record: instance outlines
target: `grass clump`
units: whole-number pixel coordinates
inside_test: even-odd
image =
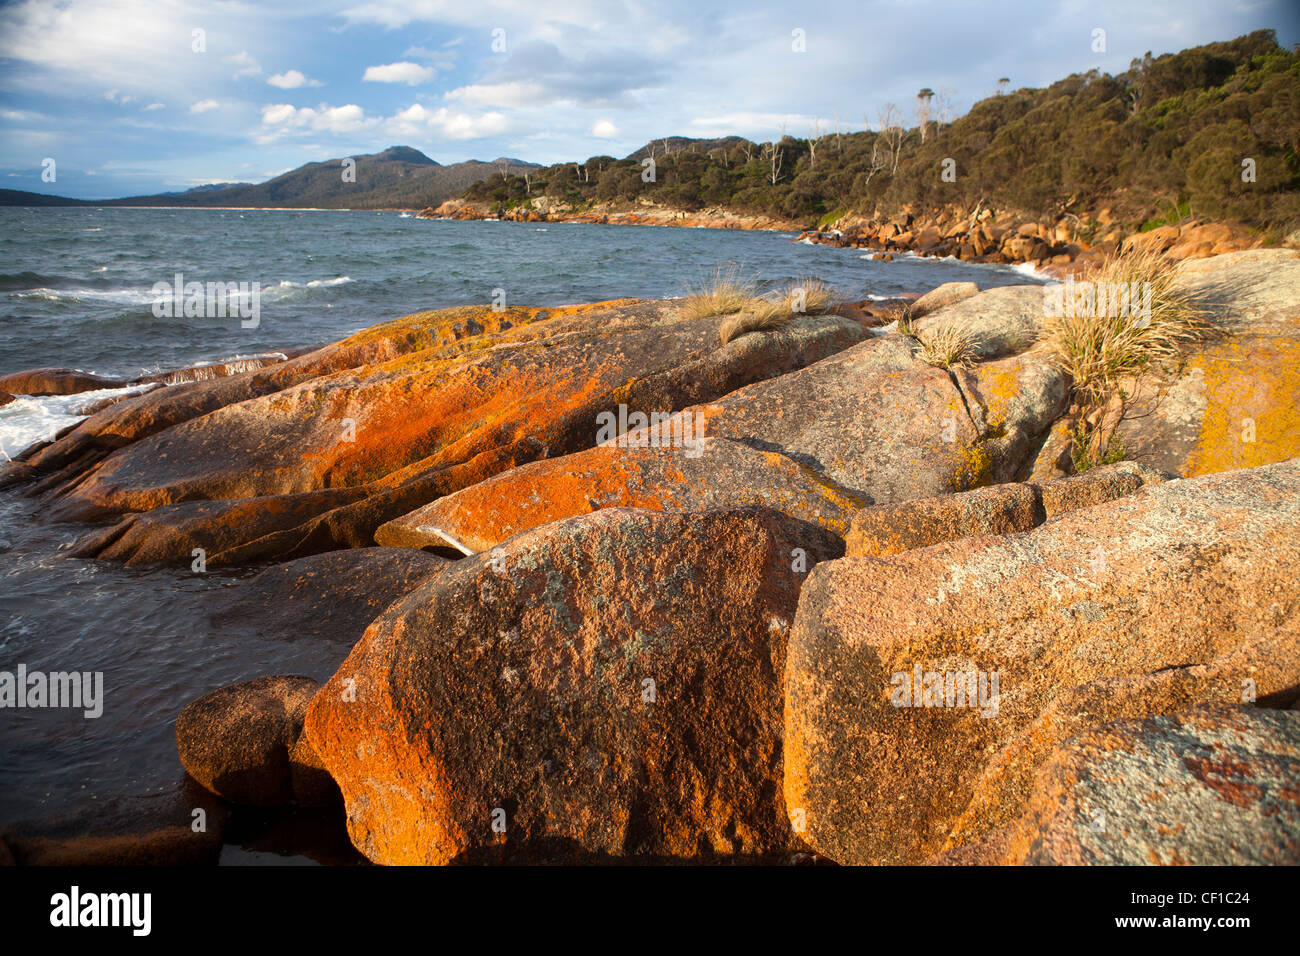
[[[974,329],[961,323],[949,322],[938,324],[928,330],[911,332],[922,347],[922,357],[929,364],[935,367],[949,369],[957,367],[968,368],[974,365],[980,354],[981,339]]]
[[[1180,364],[1190,347],[1210,331],[1207,315],[1191,294],[1178,287],[1176,263],[1151,247],[1138,243],[1105,260],[1074,287],[1079,295],[1072,295],[1068,284],[1061,314],[1044,317],[1045,343],[1057,364],[1070,376],[1075,402],[1076,423],[1072,430],[1071,459],[1076,473],[1124,459],[1128,451],[1116,430],[1125,419],[1131,394],[1124,389],[1152,370],[1168,370]]]
[[[688,294],[679,307],[679,315],[687,320],[731,315],[719,328],[721,343],[725,344],[747,333],[772,331],[785,327],[802,314],[817,315],[834,311],[839,304],[839,297],[829,284],[814,278],[799,279],[760,295],[758,282],[746,274],[734,262],[718,267],[698,285],[688,288]]]
[[[1176,264],[1164,255],[1139,245],[1106,260],[1083,280],[1094,289],[1093,308],[1073,309],[1074,303],[1065,302],[1064,314],[1045,317],[1046,341],[1058,364],[1071,377],[1076,395],[1087,407],[1103,404],[1115,393],[1120,381],[1141,375],[1154,367],[1167,367],[1179,361],[1188,346],[1206,334],[1205,312],[1198,308],[1189,294],[1175,287]],[[1127,290],[1132,308],[1125,310],[1115,298],[1120,290]]]
[[[758,297],[758,289],[756,281],[745,274],[736,263],[717,266],[712,275],[707,277],[697,286],[688,287],[688,296],[681,305],[681,315],[687,319],[698,319],[740,312],[750,306]]]
[[[720,329],[720,341],[723,345],[743,335],[753,332],[773,331],[784,327],[794,321],[795,316],[779,303],[763,299],[754,299],[747,310],[731,317],[724,322]]]
[[[839,304],[839,298],[832,286],[817,278],[807,277],[790,282],[769,295],[773,300],[790,313],[816,315],[825,314],[835,311]]]

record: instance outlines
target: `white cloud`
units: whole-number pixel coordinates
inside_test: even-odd
[[[223,62],[235,64],[238,68],[233,75],[236,78],[260,74],[262,70],[260,63],[256,60],[246,51],[241,51],[240,53],[224,57]]]
[[[539,102],[547,97],[547,91],[538,83],[526,81],[513,81],[493,84],[478,84],[461,87],[448,92],[444,96],[450,100],[463,102],[468,106],[477,106],[517,107]]]
[[[153,111],[165,108],[165,104],[161,102],[153,102],[143,108],[146,111]]]
[[[444,107],[431,110],[417,103],[397,113],[384,123],[384,130],[391,135],[405,139],[417,139],[433,134],[449,139],[461,140],[483,138],[501,134],[510,127],[505,115],[495,111],[475,115]]]
[[[297,108],[289,104],[274,104],[262,108],[262,125],[269,139],[294,130],[321,131],[341,134],[357,132],[375,126],[379,120],[366,117],[363,109],[355,103],[332,108],[322,104],[317,110],[309,107]]]
[[[194,114],[201,114],[217,108],[221,105],[215,99],[204,99],[191,105],[190,112]]]
[[[405,83],[411,86],[430,81],[436,74],[436,70],[431,67],[424,66],[408,61],[403,61],[391,64],[367,67],[362,77],[363,81],[391,83]]]
[[[317,87],[321,85],[320,81],[306,77],[303,73],[294,68],[283,73],[273,75],[268,78],[268,84],[282,89],[294,89],[304,87]]]
[[[618,137],[618,130],[614,123],[608,119],[601,119],[594,124],[591,130],[591,134],[597,138],[610,139],[614,139]]]

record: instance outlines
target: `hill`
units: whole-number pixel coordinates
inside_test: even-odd
[[[73,206],[96,205],[95,203],[74,199],[20,190],[0,189],[0,206],[28,206],[32,207],[55,206]]]
[[[211,184],[184,191],[88,202],[12,190],[0,190],[0,205],[43,206],[47,205],[296,207],[370,209],[387,208],[418,208],[459,195],[474,183],[504,172],[518,174],[540,167],[517,160],[472,161],[443,166],[413,147],[395,146],[376,154],[346,157],[308,164],[259,184],[237,183]],[[348,157],[354,160],[355,181],[345,183],[343,162]]]
[[[376,154],[345,157],[305,165],[257,185],[234,185],[211,191],[136,197],[113,201],[109,205],[157,205],[344,208],[363,209],[415,207],[438,202],[459,194],[475,182],[501,173],[499,165],[474,160],[443,166],[413,147],[395,146]],[[355,181],[344,182],[344,161],[348,157],[354,160]],[[510,174],[538,167],[512,160],[504,166]]]
[[[875,130],[757,144],[735,137],[718,140],[658,139],[621,160],[606,156],[552,166],[523,178],[481,180],[466,191],[464,199],[512,209],[545,195],[576,209],[593,204],[650,200],[657,205],[691,211],[707,207],[815,224],[850,213],[877,218],[908,211],[923,216],[942,208],[993,208],[1037,221],[1117,222],[1139,228],[1196,217],[1240,220],[1275,235],[1300,225],[1300,54],[1280,48],[1273,31],[1266,31],[1154,58],[1149,53],[1117,77],[1097,71],[1071,75],[1046,88],[1000,93],[977,102],[964,117],[903,128],[898,110]],[[656,163],[655,182],[643,182],[641,161],[652,154]]]

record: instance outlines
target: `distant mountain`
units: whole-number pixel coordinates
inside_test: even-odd
[[[0,189],[0,206],[72,206],[95,205],[85,201],[19,190]]]
[[[400,207],[423,208],[460,194],[472,184],[501,172],[498,163],[472,161],[443,166],[413,147],[395,146],[376,154],[345,157],[305,165],[258,185],[235,185],[207,192],[190,191],[179,195],[166,194],[115,200],[111,205],[198,205],[266,207],[299,207],[367,209]],[[516,174],[539,167],[511,159],[506,172]],[[345,167],[345,159],[353,160],[355,164]]]
[[[244,182],[226,182],[201,185],[173,195],[185,195],[218,191],[237,187],[250,186],[255,184]]]
[[[87,202],[12,190],[0,190],[0,205],[197,206],[332,208],[374,209],[383,208],[422,208],[462,194],[473,183],[501,173],[503,165],[507,173],[517,175],[540,166],[506,158],[489,163],[474,160],[443,166],[413,147],[395,146],[376,154],[345,157],[305,165],[260,184],[236,183],[207,184],[185,191],[94,202]],[[354,174],[355,181],[344,182],[344,173]],[[345,168],[344,159],[354,160],[354,165]]]

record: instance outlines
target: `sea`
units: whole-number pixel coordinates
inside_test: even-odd
[[[797,241],[795,233],[613,225],[423,220],[402,212],[231,209],[3,208],[0,222],[0,374],[53,365],[124,379],[182,367],[310,348],[413,312],[474,302],[548,306],[626,297],[678,297],[700,287],[717,269],[737,269],[768,287],[815,276],[849,298],[884,298],[926,291],[948,281],[975,281],[981,288],[1046,281],[1030,268],[980,265],[902,255],[887,263],[858,250]],[[101,716],[51,709],[0,709],[0,832],[11,821],[76,816],[122,799],[169,792],[181,773],[174,742],[174,717],[185,704],[217,687],[271,673],[329,677],[350,649],[246,627],[214,626],[206,609],[213,590],[237,586],[258,568],[199,575],[172,568],[133,568],[69,557],[68,548],[93,527],[45,520],[40,501],[14,488],[0,490],[0,670],[102,672],[105,699]],[[77,396],[21,397],[0,408],[0,453],[9,458],[80,419],[87,404],[115,394],[111,389]],[[179,281],[258,284],[260,302],[256,326],[238,317],[184,317],[161,307]],[[290,836],[302,828],[244,821],[223,851],[222,863],[314,862],[323,855]]]

